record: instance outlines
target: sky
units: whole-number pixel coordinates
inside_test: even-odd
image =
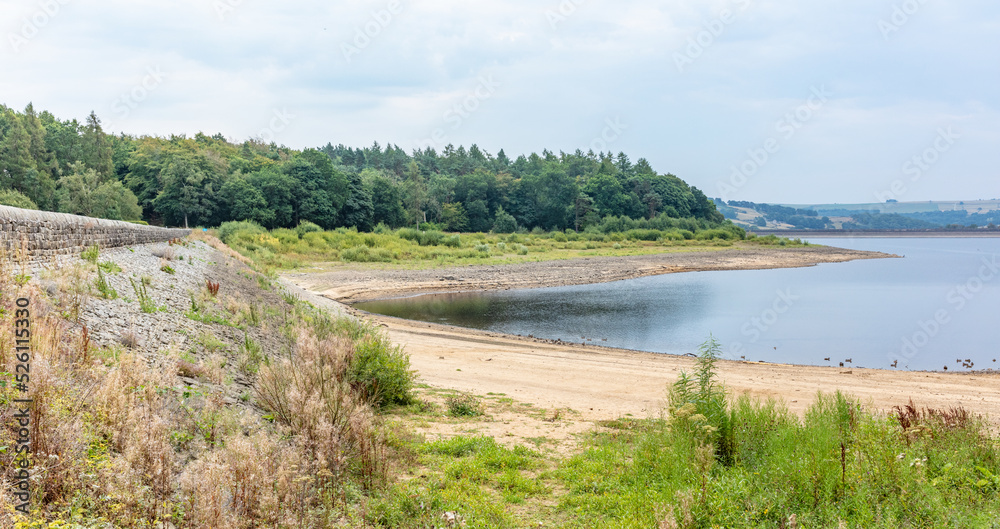
[[[356,147],[392,143],[406,149],[476,144],[489,153],[612,151],[647,159],[658,172],[675,174],[715,198],[780,203],[1000,199],[1000,3],[984,0],[849,0],[805,2],[749,0],[690,1],[564,0],[475,2],[452,0],[378,0],[357,2],[233,0],[92,0],[0,0],[0,103],[19,110],[29,103],[62,119],[84,119],[93,109],[109,132],[148,135],[219,133],[238,142],[255,137],[297,148],[342,144]]]

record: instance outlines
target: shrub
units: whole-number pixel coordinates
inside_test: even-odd
[[[99,256],[99,249],[97,245],[93,245],[84,250],[81,254],[81,258],[86,261],[96,264]]]
[[[449,414],[455,417],[469,417],[482,415],[481,403],[474,395],[466,394],[448,396],[446,400]]]
[[[721,229],[713,229],[709,230],[704,230],[697,233],[696,238],[698,240],[716,240],[714,239],[729,240],[735,238],[734,234],[728,231]]]
[[[307,220],[301,220],[295,230],[301,239],[306,233],[321,232],[324,230],[320,226],[314,223]]]
[[[355,344],[353,359],[347,373],[347,378],[358,393],[375,407],[383,407],[390,404],[406,404],[410,402],[413,382],[415,375],[410,369],[410,360],[401,347],[393,344],[384,334],[369,331],[369,335]]]
[[[234,236],[241,233],[250,234],[266,234],[267,232],[261,225],[253,221],[229,221],[221,224],[218,229],[218,238],[228,245]]]
[[[391,262],[393,258],[392,253],[388,250],[383,248],[375,249],[371,249],[367,246],[363,245],[359,245],[341,251],[339,255],[341,260],[347,262]]]
[[[461,237],[459,234],[455,234],[448,237],[443,240],[443,245],[447,247],[457,248],[461,247]]]
[[[445,236],[443,232],[434,230],[436,231],[429,231],[421,232],[419,236],[419,246],[432,246],[441,244],[441,243]]]
[[[384,453],[385,443],[376,426],[372,411],[353,391],[347,379],[354,351],[350,340],[333,335],[321,340],[310,329],[299,332],[295,354],[261,367],[255,391],[258,403],[271,413],[275,420],[290,428],[293,434],[299,437],[298,442],[321,468],[335,475],[342,475],[349,472],[360,477],[366,486],[373,487],[385,481],[387,469]]]
[[[734,444],[732,427],[727,407],[724,387],[716,383],[715,363],[721,355],[721,345],[711,336],[707,341],[700,346],[697,367],[693,378],[683,371],[671,388],[669,394],[669,412],[675,429],[689,433],[695,442],[710,444],[714,446],[717,457],[725,464],[731,464]]]
[[[412,228],[401,228],[395,232],[399,238],[416,242],[419,242],[420,238],[420,231],[416,229]]]

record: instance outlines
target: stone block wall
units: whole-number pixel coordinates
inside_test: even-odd
[[[97,244],[101,249],[165,241],[186,236],[191,230],[154,227],[124,222],[59,213],[28,210],[0,205],[0,250],[9,256],[24,248],[31,259],[41,259],[61,255],[78,254],[88,247]]]

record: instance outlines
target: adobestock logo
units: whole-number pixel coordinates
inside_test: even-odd
[[[683,73],[685,68],[693,63],[697,59],[722,36],[728,26],[732,25],[736,20],[737,12],[724,7],[719,13],[717,17],[703,23],[703,28],[696,35],[687,38],[687,45],[682,52],[673,52],[673,59],[679,73]],[[751,0],[736,0],[739,7],[738,12],[744,11],[751,6]]]
[[[359,54],[371,44],[375,38],[382,34],[383,30],[389,26],[397,15],[402,12],[403,8],[399,0],[390,0],[384,9],[371,12],[370,20],[363,25],[355,28],[355,36],[352,42],[345,42],[341,44],[341,50],[344,58],[349,64],[352,60],[352,57]]]
[[[787,112],[775,124],[775,129],[780,137],[768,137],[760,147],[751,148],[747,150],[747,158],[737,165],[730,166],[732,171],[728,180],[721,180],[716,183],[719,196],[724,200],[729,200],[755,175],[766,165],[773,155],[780,151],[783,141],[788,141],[797,134],[800,129],[820,111],[833,95],[822,84],[819,88],[811,87],[811,95],[807,98],[806,102]]]
[[[23,18],[19,33],[9,33],[8,39],[14,52],[17,53],[26,45],[40,33],[41,29],[48,25],[52,20],[61,13],[63,7],[72,0],[44,0],[38,3],[38,9],[33,13],[27,17]]]
[[[948,152],[962,136],[950,126],[946,129],[942,127],[937,129],[938,135],[929,146],[903,163],[901,170],[904,174],[910,176],[909,181],[915,183],[941,159],[944,153]],[[889,184],[889,189],[879,192],[875,192],[874,196],[878,202],[883,204],[890,200],[897,200],[909,191],[903,179],[897,179]]]

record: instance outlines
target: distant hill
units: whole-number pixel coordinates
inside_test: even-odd
[[[718,210],[735,223],[748,228],[769,229],[848,229],[857,230],[942,229],[995,227],[1000,222],[1000,199],[959,201],[900,202],[845,204],[771,204],[742,201],[714,199]]]

